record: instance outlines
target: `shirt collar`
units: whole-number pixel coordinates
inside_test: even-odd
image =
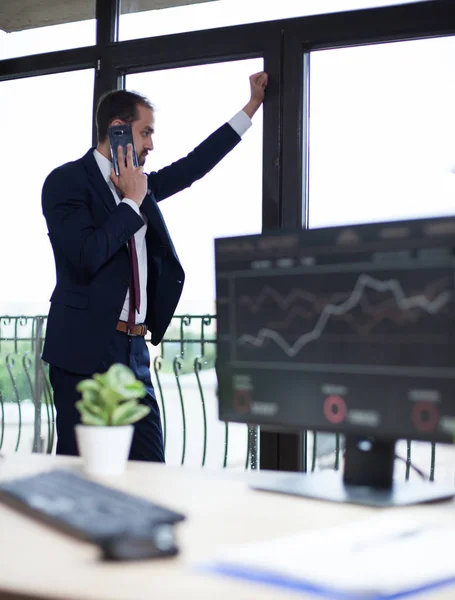
[[[112,162],[101,154],[96,148],[93,153],[94,157],[103,176],[105,180],[108,184],[111,182],[111,178],[110,178],[112,166]]]

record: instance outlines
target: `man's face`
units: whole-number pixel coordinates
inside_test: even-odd
[[[150,109],[142,105],[138,105],[138,116],[140,117],[131,124],[134,144],[138,158],[138,162],[140,166],[144,166],[148,153],[153,150],[153,138],[155,121],[154,116],[154,112]]]

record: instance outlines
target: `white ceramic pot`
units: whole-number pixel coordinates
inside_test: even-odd
[[[77,442],[80,456],[82,457],[84,470],[89,474],[98,475],[119,475],[124,473],[131,445],[133,433],[133,425],[119,426],[95,426],[78,424],[75,429]]]

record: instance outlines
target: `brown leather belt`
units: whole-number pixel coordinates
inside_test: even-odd
[[[131,330],[128,327],[127,322],[123,321],[118,321],[116,328],[116,330],[127,334],[133,336],[140,336],[144,337],[148,331],[146,324],[135,324]]]

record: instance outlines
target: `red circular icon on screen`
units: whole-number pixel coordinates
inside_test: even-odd
[[[414,427],[420,431],[425,432],[429,432],[433,431],[439,422],[439,412],[437,406],[432,402],[424,401],[420,401],[415,403],[412,409],[412,419]]]
[[[337,424],[341,423],[345,419],[347,411],[346,403],[342,397],[335,395],[331,395],[326,398],[323,405],[323,409],[324,415],[329,422],[333,424]]]
[[[233,397],[233,405],[235,410],[239,413],[244,414],[250,411],[251,402],[251,398],[249,390],[235,390]]]

